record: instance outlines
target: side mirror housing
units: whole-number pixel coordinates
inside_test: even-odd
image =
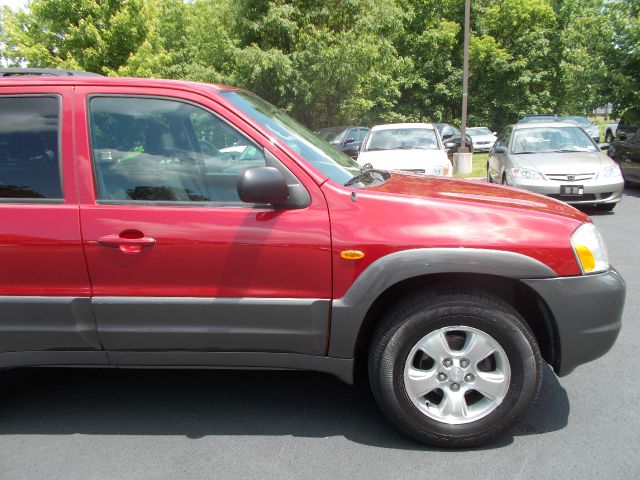
[[[241,200],[246,203],[265,204],[272,204],[276,205],[281,204],[287,200],[289,196],[289,189],[283,174],[277,169],[273,167],[253,167],[243,171],[238,178],[237,187],[238,194]]]
[[[343,144],[346,145],[353,143],[356,140],[353,138],[348,138],[344,140]]]
[[[497,154],[506,154],[507,152],[507,148],[503,146],[497,146],[494,148],[494,152]]]
[[[605,142],[606,143],[602,143],[598,144],[599,148],[604,151],[604,150],[608,150],[610,144]]]

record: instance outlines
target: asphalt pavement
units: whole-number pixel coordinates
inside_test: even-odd
[[[110,370],[106,369],[27,369],[0,376],[0,480],[27,479],[244,479],[410,479],[487,479],[577,479],[640,478],[640,381],[640,188],[626,189],[623,200],[613,213],[589,212],[608,244],[611,261],[627,281],[628,292],[622,332],[616,345],[605,357],[580,367],[568,377],[559,379],[550,371],[545,372],[540,398],[519,427],[482,449],[452,451],[429,448],[406,439],[387,422],[366,390],[350,387],[327,375],[303,372]]]

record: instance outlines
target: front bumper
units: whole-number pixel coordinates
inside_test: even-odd
[[[624,187],[624,181],[621,177],[611,179],[601,180],[590,180],[571,182],[566,182],[551,180],[526,180],[513,177],[508,174],[507,179],[510,185],[540,194],[552,197],[570,204],[580,205],[579,204],[591,205],[595,204],[616,203],[621,200]],[[584,195],[560,196],[561,185],[582,185],[584,188]]]
[[[546,279],[523,280],[526,284],[539,294],[550,310],[557,333],[556,346],[558,350],[553,361],[553,368],[559,376],[567,375],[578,366],[602,356],[613,346],[620,330],[626,290],[624,281],[615,269],[611,268],[606,272],[576,277],[561,277]]]

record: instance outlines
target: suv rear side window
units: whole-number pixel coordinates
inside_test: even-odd
[[[34,96],[32,97],[0,97],[0,198],[19,199],[63,199],[62,193],[59,156],[59,98],[55,96]]]
[[[167,99],[132,97],[101,97],[93,97],[89,103],[91,142],[99,199],[121,201],[222,202],[241,203],[237,193],[237,178],[242,169],[266,165],[263,152],[244,136],[213,114],[192,104]]]

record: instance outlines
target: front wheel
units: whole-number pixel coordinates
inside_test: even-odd
[[[526,412],[537,397],[541,381],[541,356],[532,332],[516,311],[507,304],[487,294],[460,290],[450,290],[437,293],[417,295],[404,299],[388,312],[373,338],[370,348],[369,373],[373,393],[382,411],[400,430],[418,441],[441,447],[469,447],[483,444],[515,424]]]

